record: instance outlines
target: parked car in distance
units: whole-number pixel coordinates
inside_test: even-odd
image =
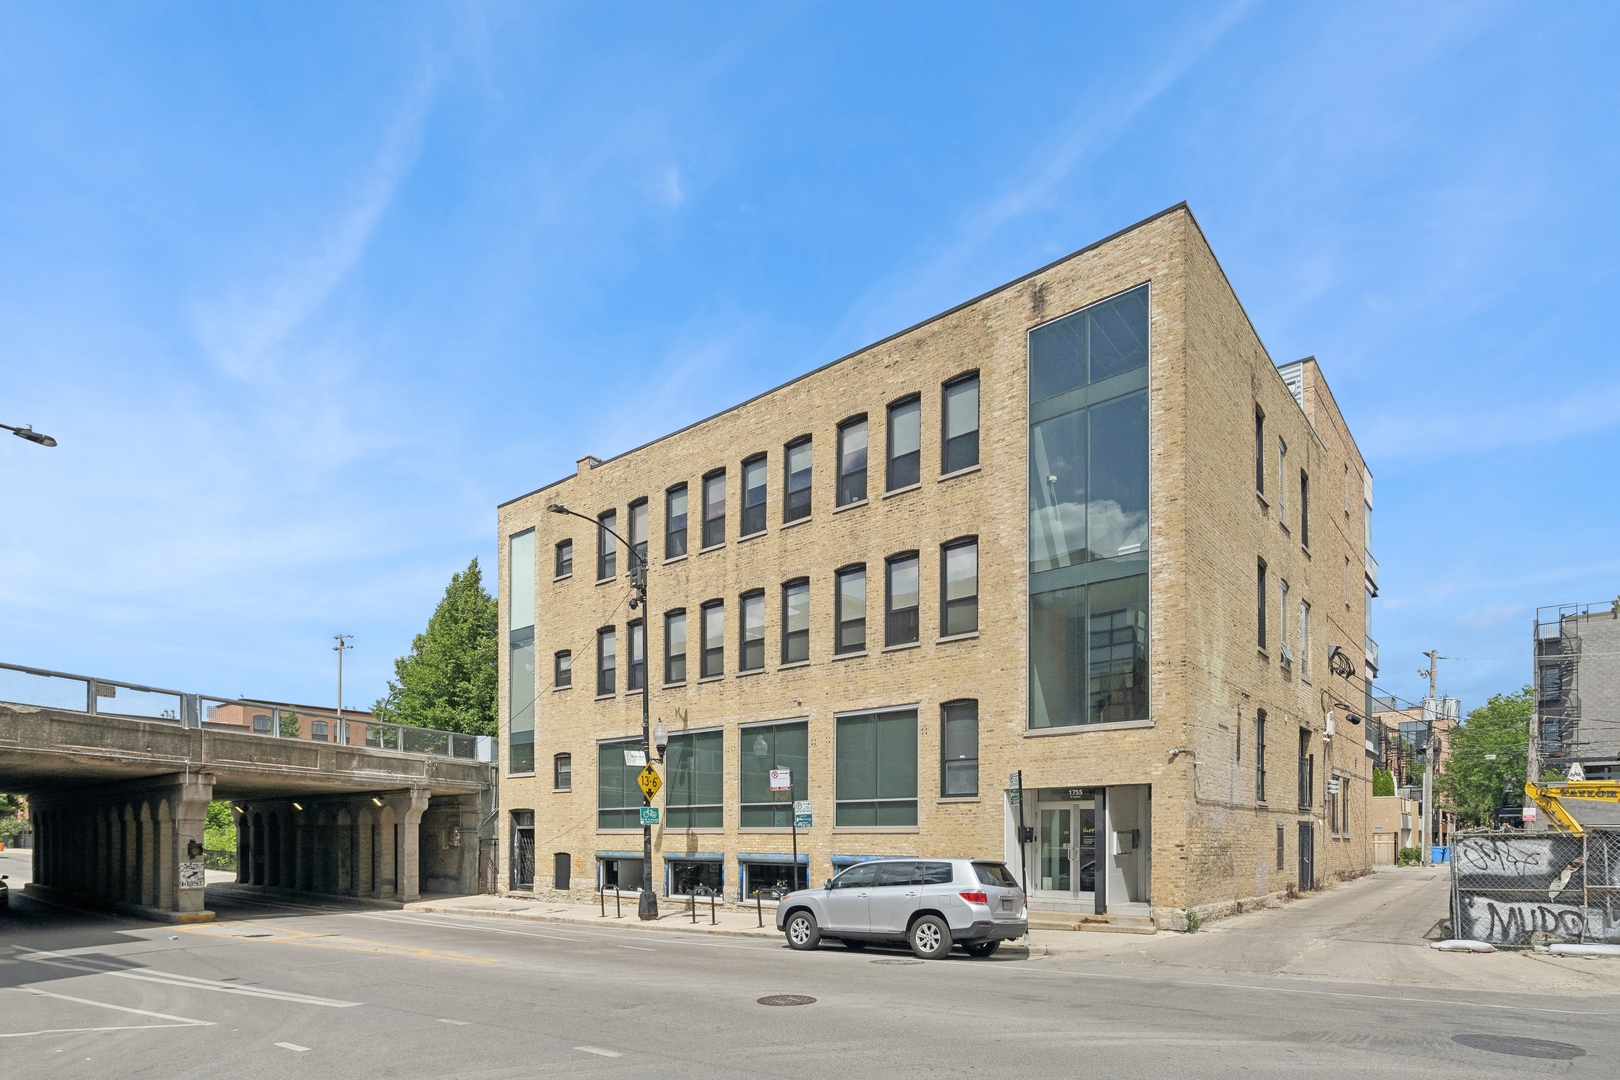
[[[1004,942],[1027,934],[1027,913],[1024,893],[1003,862],[952,857],[948,859],[888,859],[867,861],[850,866],[820,888],[791,892],[778,903],[776,926],[795,950],[815,949],[823,938],[834,938],[855,951],[874,941],[904,942],[921,959],[943,959],[956,944],[973,957],[988,957]]]
[[[1095,861],[1091,861],[1082,865],[1079,871],[1080,885],[1080,892],[1093,892],[1095,888]]]
[[[8,875],[0,875],[0,914],[4,913],[8,910],[9,902],[9,887],[7,884]]]

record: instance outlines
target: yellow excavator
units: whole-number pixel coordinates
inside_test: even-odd
[[[1560,799],[1577,799],[1620,803],[1620,781],[1588,781],[1581,778],[1559,783],[1539,784],[1527,781],[1524,788],[1526,796],[1545,812],[1550,823],[1563,834],[1582,836],[1585,830],[1563,806]]]

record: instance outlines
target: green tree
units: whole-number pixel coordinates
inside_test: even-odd
[[[1396,792],[1393,773],[1387,769],[1375,768],[1373,780],[1373,793],[1374,797],[1383,796],[1394,796]]]
[[[1521,789],[1526,776],[1529,728],[1533,711],[1532,687],[1527,685],[1515,693],[1492,695],[1486,704],[1469,712],[1464,722],[1450,734],[1450,752],[1436,778],[1436,791],[1447,806],[1455,811],[1461,827],[1488,825],[1494,821],[1494,812],[1507,792]]]
[[[237,843],[237,828],[229,801],[217,800],[209,803],[205,820],[204,845],[206,850],[215,851],[234,851]]]
[[[373,711],[379,720],[477,735],[497,734],[497,603],[483,588],[478,560],[474,558],[464,572],[454,574],[424,633],[415,636],[410,654],[395,660],[395,679],[389,682],[387,696],[377,701]]]

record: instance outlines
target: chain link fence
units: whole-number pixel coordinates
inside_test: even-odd
[[[1486,942],[1499,947],[1530,947],[1564,943],[1620,944],[1620,828],[1587,828],[1582,836],[1477,831],[1456,834],[1452,846],[1453,924],[1455,937]]]

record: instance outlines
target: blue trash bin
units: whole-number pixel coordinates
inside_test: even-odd
[[[1443,846],[1435,845],[1431,847],[1431,862],[1436,864],[1448,862],[1450,851],[1449,845]]]

